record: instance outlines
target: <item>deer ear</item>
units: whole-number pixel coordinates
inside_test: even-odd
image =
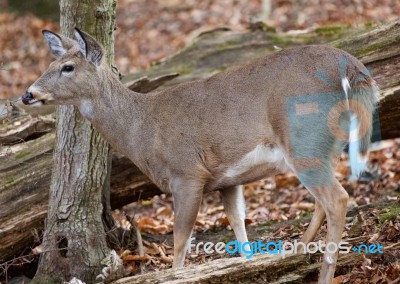
[[[43,30],[42,33],[44,36],[46,40],[53,55],[57,58],[59,58],[63,56],[67,51],[67,50],[64,46],[63,41],[61,36],[57,34],[47,30]]]
[[[76,28],[75,29],[75,36],[78,42],[80,51],[84,56],[85,58],[96,66],[100,66],[101,65],[104,53],[103,47],[91,36],[88,34]]]

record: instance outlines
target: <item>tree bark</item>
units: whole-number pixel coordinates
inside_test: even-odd
[[[109,156],[109,146],[85,119],[81,116],[76,108],[69,106],[62,106],[57,109],[58,117],[52,176],[50,188],[48,217],[43,240],[43,251],[40,261],[38,271],[34,279],[38,283],[69,281],[72,277],[76,277],[85,282],[94,283],[96,276],[100,274],[102,267],[101,262],[110,252],[106,239],[106,234],[102,216],[111,207],[104,202],[109,201],[109,173],[110,167]],[[114,56],[115,0],[60,0],[61,32],[67,36],[73,38],[74,27],[78,27],[96,37],[104,45],[107,60],[111,64]]]

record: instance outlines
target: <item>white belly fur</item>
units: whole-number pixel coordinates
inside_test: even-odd
[[[245,173],[255,167],[262,165],[268,165],[272,168],[275,168],[281,171],[285,171],[289,169],[284,158],[283,152],[277,147],[272,147],[268,145],[260,144],[256,146],[256,148],[248,153],[239,161],[233,166],[228,168],[225,173],[225,177],[229,178],[233,178]]]

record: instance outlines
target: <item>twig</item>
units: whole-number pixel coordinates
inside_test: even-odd
[[[137,225],[137,224],[134,225],[137,237],[138,249],[139,255],[140,257],[144,257],[144,249],[143,242],[142,238],[141,233]],[[140,264],[140,269],[141,273],[144,273],[145,269],[145,265],[142,261]]]

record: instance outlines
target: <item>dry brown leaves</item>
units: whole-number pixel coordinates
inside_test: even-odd
[[[4,13],[0,13],[0,62],[2,65],[0,72],[0,98],[8,98],[20,96],[25,88],[35,81],[40,74],[47,68],[51,60],[46,46],[42,38],[41,29],[56,29],[57,24],[48,21],[42,20],[30,15],[23,16],[18,16]]]
[[[120,255],[121,258],[128,273],[135,274],[139,272],[139,266],[141,262],[144,263],[147,270],[151,269],[154,270],[166,269],[171,267],[173,259],[172,255],[173,251],[172,247],[171,247],[164,243],[158,244],[153,242],[143,241],[144,251],[144,256],[141,256],[130,250],[124,250]]]

